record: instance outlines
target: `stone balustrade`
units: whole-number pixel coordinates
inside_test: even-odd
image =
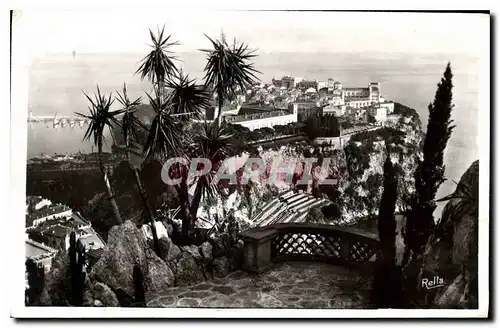
[[[244,270],[260,273],[266,270],[276,262],[291,261],[321,261],[348,266],[363,264],[373,260],[379,244],[378,240],[364,235],[352,232],[345,228],[322,224],[306,223],[283,223],[262,227],[252,228],[240,234],[244,244]]]

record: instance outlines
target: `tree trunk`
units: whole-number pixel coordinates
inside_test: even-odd
[[[194,196],[192,202],[191,201],[190,212],[191,218],[193,219],[193,223],[196,222],[196,219],[199,206],[201,201],[202,191],[201,181],[199,179],[196,187]],[[201,179],[201,178],[202,177],[198,178]]]
[[[159,99],[163,99],[164,91],[164,83],[163,78],[159,77],[158,78],[158,82],[159,94],[161,98]]]
[[[118,206],[116,202],[115,196],[110,183],[107,172],[102,159],[102,141],[98,141],[98,160],[100,169],[103,176],[104,183],[106,188],[109,200],[115,217],[118,223],[119,224],[124,223],[123,222]]]
[[[177,186],[177,190],[180,201],[180,210],[182,221],[182,229],[181,233],[182,237],[182,243],[187,245],[193,242],[193,238],[194,226],[194,222],[191,217],[189,209],[189,195],[187,183],[187,174],[183,173],[181,182],[179,186]],[[184,167],[180,168],[181,172],[186,171]]]
[[[217,115],[217,122],[220,127],[222,120],[222,109],[224,101],[222,95],[220,94],[218,94],[218,101],[219,109]]]
[[[155,216],[151,206],[148,201],[145,189],[142,185],[138,169],[133,165],[130,159],[129,144],[128,140],[125,140],[126,144],[126,153],[127,161],[134,175],[136,183],[138,189],[143,203],[146,209],[149,218],[149,222],[152,232],[153,239],[154,245],[154,250],[159,257],[161,253],[160,250],[159,241],[156,228],[155,220]]]

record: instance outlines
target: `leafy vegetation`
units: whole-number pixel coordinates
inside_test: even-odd
[[[31,259],[27,259],[25,264],[26,266],[28,284],[28,288],[26,291],[26,299],[25,301],[26,305],[36,306],[40,304],[40,297],[44,288],[45,273],[43,265],[39,265]]]
[[[405,237],[405,241],[406,247],[403,261],[403,265],[409,265],[414,264],[422,253],[425,245],[435,225],[433,214],[436,207],[435,198],[438,189],[445,180],[444,175],[445,166],[443,161],[444,151],[453,129],[451,117],[451,112],[453,108],[452,101],[452,89],[453,87],[450,63],[448,63],[437,89],[433,103],[428,106],[429,112],[429,119],[423,147],[423,161],[419,162],[415,174],[415,186],[416,190],[410,199],[410,208],[407,214]]]
[[[71,284],[71,304],[75,306],[81,306],[83,302],[83,297],[85,278],[86,275],[84,267],[85,261],[85,252],[77,247],[75,230],[70,234],[70,246],[68,252],[70,266]]]
[[[384,165],[383,193],[381,198],[378,219],[378,232],[380,243],[380,250],[377,257],[377,262],[374,283],[374,292],[375,302],[379,307],[388,308],[397,306],[400,302],[400,284],[398,271],[396,267],[396,248],[395,244],[396,240],[396,223],[394,215],[397,197],[397,180],[393,165],[390,158],[390,154],[388,151]]]
[[[97,94],[94,94],[94,99],[93,99],[85,93],[84,94],[90,104],[89,109],[90,115],[76,113],[77,115],[87,119],[90,121],[89,125],[83,138],[85,140],[93,139],[94,144],[97,146],[97,151],[99,165],[111,206],[117,223],[122,223],[123,221],[118,206],[116,202],[115,195],[111,186],[108,175],[107,170],[104,165],[102,157],[102,149],[104,142],[104,132],[107,127],[112,134],[112,127],[119,124],[117,116],[123,113],[123,110],[111,110],[111,106],[114,100],[111,99],[111,94],[107,97],[101,94],[99,87],[97,85]]]
[[[213,49],[202,49],[207,55],[207,62],[204,69],[205,73],[205,87],[214,91],[217,97],[219,112],[218,110],[217,120],[220,124],[223,105],[225,100],[230,100],[235,97],[238,90],[244,91],[257,80],[255,74],[259,72],[254,68],[254,64],[250,60],[255,57],[254,51],[250,50],[247,44],[234,42],[232,46],[228,46],[223,34],[220,40],[214,40],[205,35],[212,44]]]
[[[338,137],[340,134],[340,125],[337,118],[333,115],[323,115],[319,114],[321,115],[310,116],[306,121],[305,133],[311,140],[320,137]]]

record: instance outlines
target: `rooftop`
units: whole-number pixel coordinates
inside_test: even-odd
[[[370,101],[370,98],[368,97],[346,97],[345,100],[345,102],[356,101]]]
[[[89,226],[90,224],[90,222],[85,219],[79,212],[74,212],[70,215],[72,216],[66,221],[66,225],[71,227],[76,228],[83,226]]]
[[[66,217],[52,218],[45,221],[33,228],[41,232],[46,230],[50,227],[60,225],[68,227],[72,229],[78,229],[91,226],[90,222],[85,219],[81,214],[77,212],[73,212],[70,216]]]
[[[69,235],[72,230],[72,229],[66,226],[61,225],[57,225],[51,226],[46,229],[42,232],[43,235],[47,235],[56,237],[60,238],[64,238],[68,235]]]
[[[29,239],[25,242],[26,257],[28,258],[37,257],[41,255],[50,255],[57,252],[56,250],[50,247],[46,246],[42,244]]]
[[[293,103],[300,104],[316,104],[316,101],[310,100],[298,100]]]
[[[267,118],[274,117],[289,115],[291,115],[288,111],[282,110],[274,110],[276,111],[258,113],[241,115],[232,116],[228,116],[224,117],[224,120],[229,123],[235,123],[248,121]]]
[[[48,216],[61,213],[66,211],[71,210],[68,206],[60,204],[54,204],[56,205],[52,205],[44,207],[40,209],[29,215],[32,220],[34,220]]]
[[[276,109],[270,105],[258,103],[243,103],[240,108],[239,113],[244,114],[249,114],[253,112],[264,112],[275,111]]]
[[[97,233],[95,233],[90,235],[81,237],[78,239],[78,243],[79,243],[86,249],[97,249],[102,248],[106,245],[105,244],[104,242]]]
[[[369,91],[369,88],[365,87],[344,87],[343,90],[346,91]]]
[[[95,259],[99,259],[102,255],[104,251],[104,249],[102,248],[98,248],[94,249],[90,249],[87,253],[88,256]]]

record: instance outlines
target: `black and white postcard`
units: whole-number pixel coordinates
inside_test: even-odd
[[[487,317],[489,309],[490,41],[490,12],[216,11],[148,9],[18,10],[12,12],[11,209],[15,243],[12,247],[12,317],[170,317],[303,318]]]

